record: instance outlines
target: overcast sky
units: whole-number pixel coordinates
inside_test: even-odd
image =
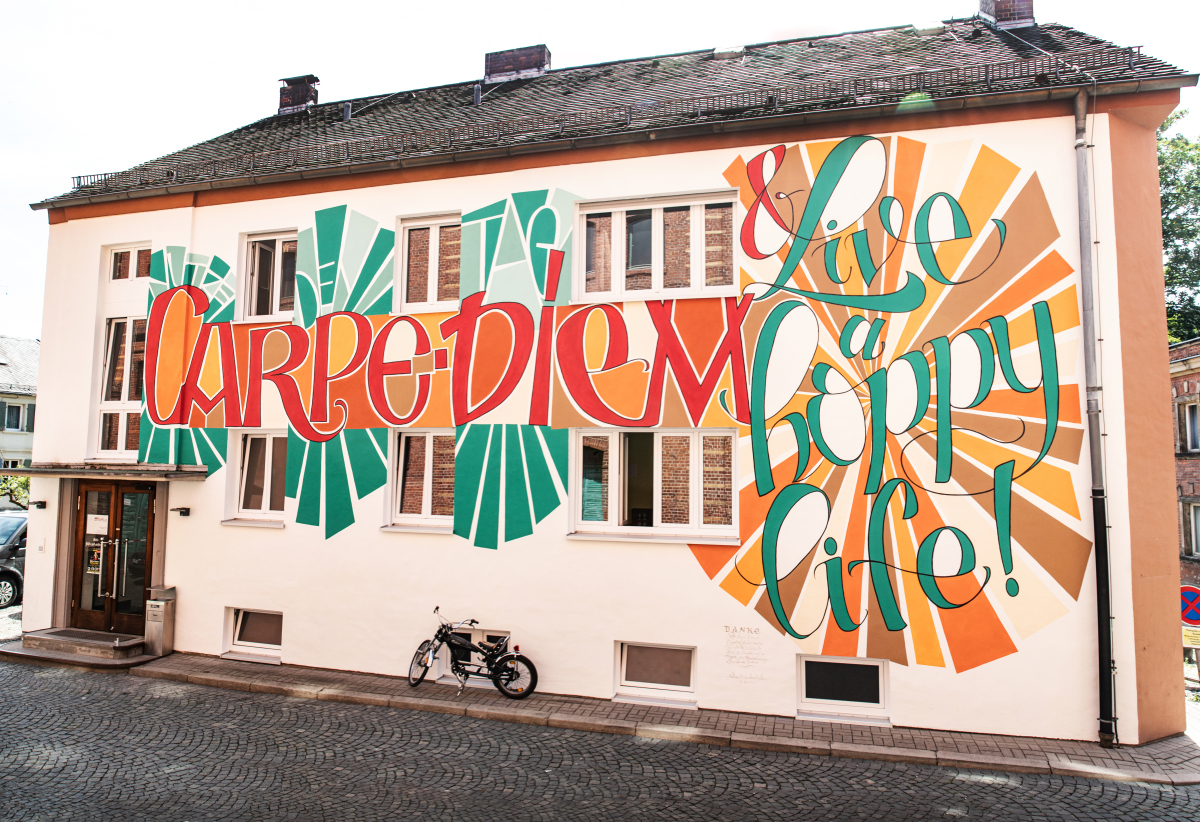
[[[608,0],[601,2],[450,3],[266,2],[213,0],[188,6],[165,2],[31,2],[0,0],[0,297],[0,335],[39,337],[42,317],[48,218],[27,204],[68,191],[72,175],[118,171],[273,114],[278,104],[278,77],[318,74],[322,102],[480,78],[485,52],[546,43],[556,68],[612,60],[974,15],[979,5],[971,0],[859,0],[856,4],[746,0],[729,3]],[[1122,45],[1142,45],[1147,53],[1195,72],[1200,69],[1200,4],[1194,0],[1144,0],[1134,3],[1034,0],[1037,20],[1070,25]],[[1181,106],[1197,110],[1181,126],[1187,136],[1200,135],[1200,95],[1186,88]]]

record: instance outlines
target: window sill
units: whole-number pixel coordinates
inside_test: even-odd
[[[281,520],[264,520],[240,518],[234,518],[221,521],[220,525],[230,526],[265,528],[281,529],[285,527],[285,523]]]
[[[694,699],[687,698],[694,697],[694,692],[680,692],[678,697],[661,696],[622,691],[618,691],[610,700],[615,703],[638,704],[689,710],[698,710],[698,702]]]
[[[648,533],[644,535],[635,533],[585,532],[576,531],[566,534],[568,539],[585,540],[627,542],[648,542],[687,545],[691,544],[710,545],[741,546],[741,537],[731,536],[717,536],[702,534],[662,534]]]
[[[105,452],[100,452],[101,456],[85,459],[83,463],[104,464],[138,464],[136,453],[124,456],[115,456],[118,452],[106,452],[109,454],[114,454],[114,456],[105,456]]]
[[[394,524],[380,527],[381,532],[412,533],[418,533],[452,535],[453,533],[453,526],[422,525],[414,524]]]
[[[392,316],[403,316],[423,314],[444,313],[454,313],[460,310],[460,301],[448,301],[439,303],[405,304],[401,313],[393,313]]]
[[[281,656],[275,655],[235,650],[230,650],[220,655],[220,658],[229,660],[249,662],[274,665],[281,665]]]
[[[879,715],[862,713],[825,711],[819,710],[805,710],[803,708],[796,711],[796,718],[801,720],[821,722],[834,722],[844,724],[865,725],[891,728],[892,724],[888,715],[884,714]]]
[[[581,306],[620,302],[643,302],[651,300],[707,299],[716,299],[740,296],[738,288],[733,286],[727,287],[714,287],[706,291],[698,291],[691,289],[680,289],[677,293],[670,290],[654,291],[650,290],[619,293],[593,293],[571,299],[568,304],[572,306]]]

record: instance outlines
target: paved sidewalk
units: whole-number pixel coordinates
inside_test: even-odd
[[[469,716],[501,721],[752,749],[1017,772],[1040,773],[1180,785],[1200,785],[1200,731],[1138,747],[1101,748],[1097,743],[905,728],[888,728],[808,721],[782,717],[712,710],[685,710],[572,696],[537,694],[523,701],[508,700],[493,689],[468,688],[459,696],[456,687],[427,682],[414,689],[402,678],[290,666],[270,666],[178,653],[130,670],[132,675],[239,690],[348,703]]]

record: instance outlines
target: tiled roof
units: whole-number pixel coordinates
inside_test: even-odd
[[[36,340],[0,336],[0,393],[35,395],[37,386],[40,342]]]
[[[395,165],[468,150],[526,147],[607,135],[617,139],[634,132],[732,120],[753,120],[769,126],[777,118],[818,111],[837,117],[861,116],[865,108],[925,103],[976,95],[1011,96],[1014,92],[1067,91],[1096,81],[1101,92],[1118,84],[1135,88],[1192,85],[1196,77],[1156,59],[1065,26],[1047,25],[1003,33],[971,19],[948,21],[940,34],[922,34],[907,26],[748,46],[741,57],[714,59],[713,49],[547,71],[539,77],[485,86],[481,105],[473,105],[474,81],[352,100],[354,117],[344,122],[341,101],[317,105],[305,111],[271,117],[120,173],[77,178],[75,190],[34,206],[47,207],[142,190],[188,190],[305,171],[354,168],[391,161]]]

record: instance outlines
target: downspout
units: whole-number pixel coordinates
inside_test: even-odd
[[[1117,737],[1114,698],[1115,668],[1112,649],[1112,625],[1107,513],[1100,420],[1101,380],[1097,365],[1093,275],[1093,247],[1091,222],[1086,125],[1088,94],[1086,89],[1081,89],[1075,99],[1075,142],[1079,223],[1080,262],[1085,378],[1092,488],[1092,504],[1096,573],[1099,698],[1099,740],[1102,747],[1113,747]]]

